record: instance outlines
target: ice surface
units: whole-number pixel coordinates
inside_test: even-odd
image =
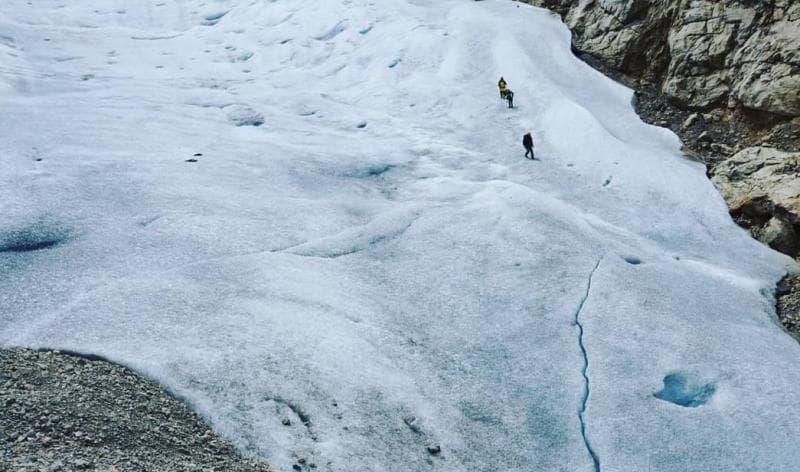
[[[0,20],[0,345],[67,349],[101,355],[144,372],[190,402],[238,447],[287,471],[299,456],[325,471],[795,471],[800,460],[799,346],[775,322],[771,290],[788,262],[735,227],[700,165],[681,158],[676,136],[641,122],[630,107],[631,93],[571,56],[569,33],[553,14],[513,2],[452,0],[201,1],[3,1]],[[495,83],[502,74],[516,94],[514,111],[499,100]],[[524,160],[520,139],[530,128],[540,161]],[[425,449],[439,443],[439,455]]]

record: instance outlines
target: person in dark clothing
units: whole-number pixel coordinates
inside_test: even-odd
[[[523,145],[526,151],[525,157],[530,159],[535,160],[533,149],[533,140],[530,132],[527,132],[523,137]]]

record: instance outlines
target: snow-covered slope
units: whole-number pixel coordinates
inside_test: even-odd
[[[630,106],[631,92],[596,73],[570,54],[568,30],[551,13],[509,1],[427,0],[325,0],[39,1],[3,0],[0,17],[0,345],[69,349],[102,355],[154,377],[193,405],[239,447],[287,471],[299,456],[329,471],[793,471],[800,462],[799,346],[774,321],[771,290],[788,260],[759,245],[733,224],[700,165],[682,159],[672,133],[640,123]],[[516,93],[517,110],[500,103],[495,83],[502,74]],[[533,130],[539,162],[524,160],[519,142],[525,129]]]

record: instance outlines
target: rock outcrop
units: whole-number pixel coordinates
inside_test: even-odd
[[[750,228],[755,237],[776,249],[788,254],[800,254],[800,153],[782,152],[772,148],[752,147],[743,150],[714,167],[712,171],[712,181],[729,204],[731,215],[742,225]]]
[[[664,94],[676,103],[686,108],[705,110],[715,107],[759,111],[779,117],[800,117],[800,3],[795,0],[733,0],[722,2],[713,0],[533,0],[529,2],[560,12],[574,33],[573,44],[579,51],[594,56],[615,69],[637,79],[658,85]]]

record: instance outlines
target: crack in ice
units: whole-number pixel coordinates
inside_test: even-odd
[[[602,256],[596,263],[589,276],[585,293],[575,313],[574,325],[578,327],[578,342],[584,361],[581,372],[584,380],[584,385],[580,408],[579,407],[578,416],[580,423],[582,439],[589,454],[593,462],[595,472],[600,472],[600,461],[587,436],[585,419],[584,416],[586,411],[590,390],[590,381],[588,376],[589,360],[587,351],[584,342],[584,328],[580,321],[580,315],[590,295],[593,278],[602,261]]]

